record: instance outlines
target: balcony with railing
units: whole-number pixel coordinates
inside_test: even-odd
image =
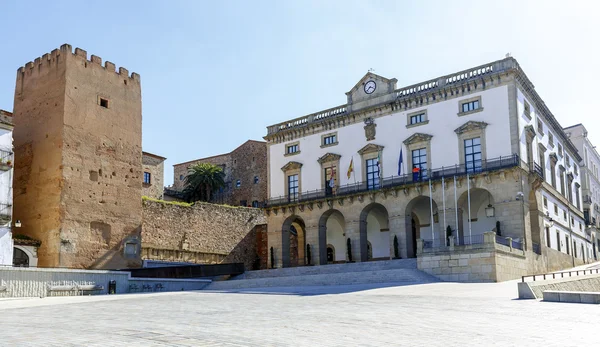
[[[476,175],[519,166],[521,162],[518,155],[514,154],[513,155],[484,160],[482,162],[481,168],[473,170],[471,166],[468,170],[464,164],[434,169],[425,171],[417,177],[410,174],[380,178],[379,183],[373,186],[368,186],[366,182],[359,182],[337,187],[335,190],[321,189],[303,192],[292,196],[284,196],[274,197],[269,199],[266,207],[274,207],[292,204],[296,204],[326,199],[337,198],[363,193],[373,192],[385,189],[399,188],[410,185],[419,184],[428,180],[437,181],[447,178],[457,176]]]
[[[543,180],[544,176],[544,172],[542,168],[538,163],[534,163],[531,171],[535,174],[542,178]]]

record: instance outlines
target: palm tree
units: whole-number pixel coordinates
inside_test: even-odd
[[[199,201],[211,201],[212,193],[225,185],[224,179],[225,175],[220,167],[209,163],[199,163],[188,168],[188,174],[184,180],[185,187],[183,192],[188,202]]]

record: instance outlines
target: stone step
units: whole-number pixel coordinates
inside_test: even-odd
[[[416,257],[411,259],[400,259],[380,261],[362,262],[338,264],[331,264],[319,266],[306,266],[287,268],[275,269],[252,271],[248,271],[241,275],[232,278],[231,280],[253,279],[258,278],[283,277],[292,277],[308,275],[327,274],[354,272],[401,269],[417,269]]]
[[[254,288],[281,287],[318,286],[341,285],[363,284],[384,283],[394,283],[413,284],[439,282],[437,278],[415,269],[392,269],[390,270],[382,270],[350,272],[307,275],[293,277],[289,276],[281,277],[271,277],[235,280],[213,282],[208,286],[203,289],[207,290],[224,290]]]

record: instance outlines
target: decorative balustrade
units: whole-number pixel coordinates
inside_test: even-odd
[[[472,175],[519,166],[521,161],[518,155],[514,155],[483,160],[481,168],[476,170],[466,168],[464,164],[430,170],[427,173],[427,178],[419,177],[415,180],[415,177],[411,174],[381,178],[378,185],[374,186],[368,186],[366,182],[359,182],[337,187],[333,190],[325,189],[326,188],[309,191],[305,191],[293,196],[282,196],[270,198],[265,207],[271,207],[308,202],[330,198],[330,199],[337,198],[360,193],[404,186],[411,184],[419,183],[430,180],[437,181],[447,177],[460,176],[464,176],[468,174]]]
[[[416,84],[398,89],[393,91],[397,99],[400,99],[423,93],[429,93],[451,85],[460,84],[469,81],[479,79],[483,76],[510,70],[518,66],[516,61],[512,58],[507,58],[502,60],[469,69]],[[273,125],[268,127],[268,136],[284,130],[300,127],[314,122],[318,122],[324,119],[335,117],[347,114],[346,104],[336,107]]]

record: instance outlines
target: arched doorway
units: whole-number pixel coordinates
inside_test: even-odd
[[[327,263],[330,264],[334,263],[335,261],[335,249],[333,245],[329,244],[327,246],[326,257],[327,255]]]
[[[335,252],[336,249],[343,251],[346,247],[345,228],[345,219],[343,215],[339,210],[331,209],[322,214],[319,223],[319,250],[326,250],[326,252],[320,252],[320,256],[319,263],[322,265],[330,263],[346,261],[346,252]],[[329,246],[333,251],[333,258],[330,262],[329,255]]]
[[[364,208],[360,216],[360,255],[361,261],[390,259],[390,239],[388,211],[384,206],[378,203],[371,203]]]
[[[495,204],[494,199],[490,192],[482,188],[472,188],[470,191],[470,221],[469,218],[469,200],[468,191],[463,193],[458,199],[459,213],[459,234],[456,243],[461,245],[476,244],[483,243],[483,233],[492,231],[496,229]],[[485,210],[489,208],[489,212]]]
[[[306,258],[305,256],[306,244],[305,225],[303,220],[299,216],[293,215],[285,220],[282,229],[282,267],[293,267],[306,265]]]
[[[13,266],[18,267],[29,267],[29,256],[22,250],[18,248],[13,248]]]
[[[424,247],[443,246],[445,238],[440,229],[437,204],[434,200],[430,202],[429,196],[418,196],[409,202],[406,208],[407,224],[407,229],[410,228],[409,232],[406,233],[406,244],[410,247],[407,251],[408,257],[416,257],[417,245],[417,239],[424,239]],[[431,223],[432,209],[433,211],[433,230],[436,235],[432,235],[432,227]]]

